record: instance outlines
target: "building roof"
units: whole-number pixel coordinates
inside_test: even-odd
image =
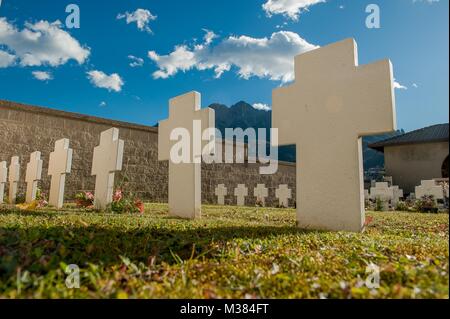
[[[385,147],[390,146],[425,143],[441,142],[449,141],[449,123],[439,124],[423,128],[413,131],[381,141],[374,143],[370,144],[369,147],[376,150],[383,152]]]

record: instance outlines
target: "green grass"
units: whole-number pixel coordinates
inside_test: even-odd
[[[203,219],[188,221],[167,216],[167,205],[147,204],[145,215],[118,215],[76,211],[72,208],[57,212],[53,211],[23,212],[0,207],[0,298],[252,298],[449,298],[449,218],[448,214],[368,213],[374,218],[364,234],[306,231],[295,228],[295,210],[209,206],[203,207]],[[78,264],[81,270],[81,289],[66,289],[64,268],[68,264]],[[380,289],[370,289],[365,286],[366,268],[372,262],[381,268]]]

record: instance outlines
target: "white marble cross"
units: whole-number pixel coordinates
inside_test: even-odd
[[[422,180],[420,186],[416,186],[415,189],[415,195],[417,199],[421,199],[424,196],[433,196],[435,200],[440,199],[444,199],[444,191],[442,186],[435,184],[437,183],[433,180]]]
[[[69,148],[69,139],[61,139],[57,141],[56,140],[55,145],[54,152],[50,153],[48,173],[51,177],[51,181],[49,199],[49,204],[54,206],[58,208],[62,208],[64,200],[65,179],[66,175],[71,172],[72,158],[73,150]]]
[[[120,171],[122,167],[124,147],[124,141],[119,138],[119,129],[115,128],[111,128],[101,133],[100,140],[100,144],[96,147],[94,149],[91,175],[96,175],[94,206],[98,209],[105,209],[112,201],[115,172]]]
[[[158,158],[160,161],[169,160],[169,190],[168,194],[169,208],[169,214],[175,216],[192,219],[201,217],[201,164],[203,147],[211,143],[215,146],[215,135],[211,137],[208,142],[202,139],[202,134],[206,129],[215,128],[215,114],[213,109],[209,108],[201,109],[201,95],[197,92],[189,92],[189,93],[173,98],[169,101],[169,118],[159,122],[158,147]],[[188,150],[183,150],[187,158],[179,161],[175,156],[173,151],[175,146],[182,145],[186,142]],[[178,135],[181,133],[187,135],[188,141],[184,140],[183,136]]]
[[[2,161],[1,163],[0,161],[0,203],[1,205],[4,201],[4,195],[5,185],[7,181],[7,175],[8,171],[7,167],[7,163],[6,161]]]
[[[275,196],[279,199],[279,205],[286,208],[289,207],[289,199],[291,199],[292,195],[292,190],[287,187],[289,186],[285,184],[281,184],[275,192]]]
[[[256,198],[256,200],[260,202],[264,207],[265,203],[265,199],[268,195],[268,190],[265,186],[264,184],[257,184],[257,187],[254,188],[254,195]]]
[[[38,187],[38,181],[41,180],[42,174],[42,168],[43,162],[41,159],[41,152],[35,150],[30,156],[30,161],[27,163],[25,180],[27,184],[26,191],[26,203],[31,203],[36,199],[36,195]]]
[[[215,194],[218,198],[218,204],[221,205],[225,205],[225,197],[227,194],[227,189],[224,184],[219,184],[215,189]]]
[[[234,194],[237,199],[237,206],[244,206],[245,204],[245,197],[248,196],[248,188],[244,185],[246,184],[238,184],[237,188],[235,188]]]
[[[14,204],[16,203],[16,199],[18,187],[18,183],[20,178],[20,167],[19,158],[18,156],[14,156],[11,158],[11,162],[9,168],[9,202],[10,204]]]
[[[361,232],[365,222],[362,144],[362,136],[394,131],[396,126],[392,64],[387,59],[367,65],[358,66],[357,46],[353,39],[347,39],[300,55],[295,58],[295,81],[292,85],[274,89],[273,96],[272,126],[279,129],[279,145],[289,145],[296,144],[297,154],[296,166],[297,178],[297,216],[299,228]]]
[[[400,200],[400,199],[404,197],[403,190],[398,188],[400,187],[398,186],[391,186],[391,187],[393,190],[393,200],[392,202],[395,206]]]
[[[376,200],[377,198],[383,201],[390,201],[394,199],[394,190],[391,186],[390,188],[388,182],[376,182],[375,187],[371,187],[370,190],[370,196],[372,200]]]

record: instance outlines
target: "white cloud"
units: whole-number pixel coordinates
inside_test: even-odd
[[[104,107],[108,104],[104,101],[103,101],[102,102],[101,101],[99,105],[100,107]]]
[[[144,62],[144,60],[142,58],[136,57],[132,55],[130,55],[129,54],[128,59],[130,59],[130,67],[139,67],[143,66]]]
[[[11,66],[15,63],[16,57],[4,51],[0,50],[0,68],[5,68]]]
[[[418,88],[420,86],[418,84],[414,83],[411,85],[415,88]]]
[[[110,75],[108,75],[101,71],[95,70],[87,72],[88,78],[94,86],[101,88],[108,89],[106,90],[111,91],[120,92],[124,83],[121,77],[116,73],[114,73]]]
[[[269,111],[271,110],[271,107],[269,105],[262,103],[256,103],[252,105],[253,107],[254,108],[258,110]]]
[[[288,82],[294,80],[294,56],[318,47],[309,43],[294,32],[282,31],[274,33],[268,38],[254,38],[247,36],[231,36],[220,41],[217,45],[213,45],[212,41],[216,36],[210,30],[204,38],[204,43],[191,46],[185,45],[177,45],[173,51],[167,55],[160,55],[153,51],[148,52],[148,57],[156,63],[159,69],[153,73],[153,77],[164,79],[173,76],[180,71],[185,72],[193,69],[202,70],[214,70],[216,78],[220,78],[223,73],[230,70],[233,66],[237,68],[237,72],[241,78],[247,79],[253,76],[284,82]]]
[[[48,81],[53,79],[53,77],[52,73],[43,71],[33,71],[32,74],[34,77],[36,79],[40,81]]]
[[[291,19],[296,21],[299,19],[299,15],[305,11],[308,11],[309,7],[317,4],[325,2],[325,0],[267,0],[262,6],[264,10],[269,17],[277,14],[281,14]]]
[[[68,33],[61,29],[61,23],[57,21],[50,23],[46,21],[41,21],[34,23],[26,23],[24,29],[19,30],[4,18],[0,18],[0,45],[4,45],[10,51],[16,55],[21,66],[39,66],[43,65],[58,66],[63,64],[72,59],[76,61],[80,64],[83,64],[90,54],[90,49],[86,47],[82,47],[79,42]]]
[[[127,24],[134,23],[136,23],[137,26],[140,31],[144,31],[149,33],[153,33],[149,26],[150,21],[156,20],[157,16],[153,15],[149,10],[139,8],[135,11],[131,13],[127,12],[126,12],[122,14],[118,14],[117,18],[118,20],[125,19]]]
[[[405,90],[409,89],[407,87],[401,84],[396,80],[394,78],[394,88],[396,89]]]

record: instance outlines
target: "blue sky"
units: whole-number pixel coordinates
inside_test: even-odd
[[[153,125],[159,120],[166,118],[168,99],[191,90],[202,92],[203,107],[215,102],[230,105],[242,100],[254,104],[271,105],[271,90],[291,80],[291,62],[295,54],[353,36],[358,43],[360,64],[390,57],[394,65],[395,78],[401,87],[396,92],[398,127],[410,130],[437,123],[448,122],[449,86],[448,0],[406,0],[367,1],[359,0],[229,0],[225,1],[189,0],[138,0],[134,1],[52,0],[31,1],[27,0],[2,0],[0,7],[0,99],[9,100],[137,123]],[[381,25],[380,29],[368,29],[365,24],[366,16],[365,7],[373,2],[380,7]],[[80,7],[81,24],[79,29],[68,29],[65,23],[68,14],[64,11],[69,3],[75,3]],[[138,59],[130,60],[130,54]],[[58,19],[62,24],[53,24]]]

